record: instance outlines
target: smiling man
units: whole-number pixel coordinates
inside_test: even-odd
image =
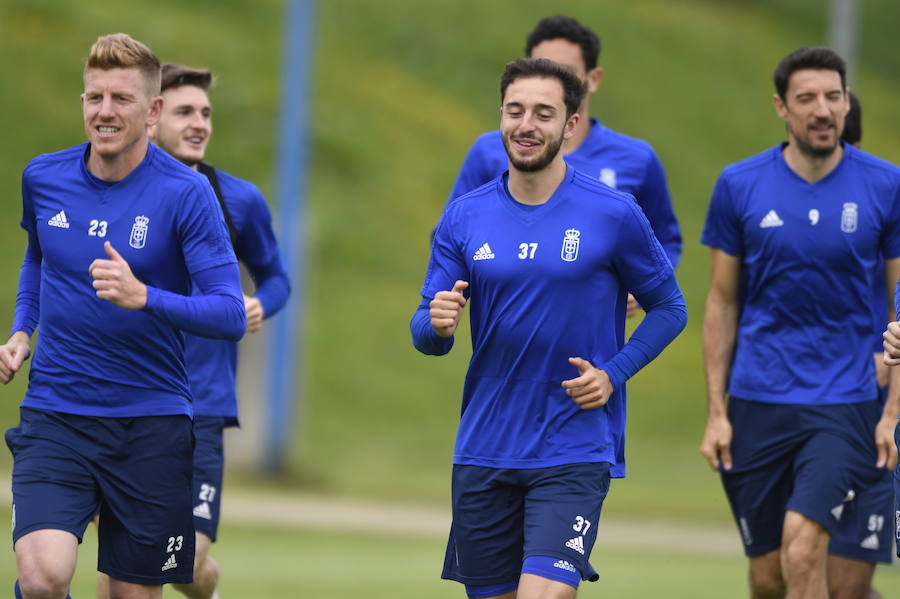
[[[680,229],[672,205],[662,164],[652,147],[646,142],[620,133],[606,126],[590,114],[590,98],[599,88],[604,77],[604,70],[598,63],[602,43],[595,32],[572,17],[559,15],[543,18],[528,35],[525,44],[525,53],[527,57],[548,59],[570,67],[585,84],[586,93],[577,110],[579,118],[572,135],[564,140],[562,148],[565,161],[581,172],[612,187],[633,195],[647,217],[655,234],[673,265],[678,266],[682,248]],[[475,189],[506,171],[508,166],[500,131],[492,131],[483,134],[473,143],[461,167],[449,197],[453,199]],[[637,304],[629,296],[628,316],[636,314]]]
[[[849,108],[844,61],[829,48],[801,48],[781,60],[774,73],[776,114],[785,122],[789,141],[724,169],[713,192],[702,241],[711,248],[712,279],[706,307],[703,334],[709,414],[701,449],[713,469],[719,470],[750,562],[750,584],[753,598],[826,599],[866,599],[875,562],[891,561],[891,518],[890,471],[898,459],[892,436],[898,410],[897,397],[879,403],[871,347],[876,266],[884,259],[886,277],[880,288],[893,291],[900,273],[900,169],[839,140]]]
[[[19,579],[15,588],[17,598],[62,598],[67,596],[83,531],[94,514],[100,513],[98,569],[110,576],[110,596],[116,599],[159,599],[164,582],[191,582],[195,536],[191,519],[191,392],[184,362],[184,332],[235,341],[243,335],[246,321],[236,262],[215,197],[206,179],[149,143],[148,132],[161,115],[160,64],[148,47],[122,33],[100,37],[91,49],[84,72],[83,115],[88,143],[33,159],[23,172],[23,226],[28,236],[10,341],[0,347],[0,382],[8,383],[30,355],[30,335],[40,329],[19,426],[5,433],[13,457],[13,538]]]
[[[410,323],[415,347],[424,354],[441,355],[450,351],[463,308],[471,302],[472,355],[462,401],[462,412],[453,460],[453,520],[442,577],[464,583],[469,598],[571,599],[581,581],[598,578],[588,562],[597,534],[598,517],[612,477],[624,477],[625,382],[663,350],[686,324],[686,308],[670,263],[634,198],[575,170],[563,160],[561,147],[576,131],[585,84],[568,68],[547,59],[522,59],[508,64],[501,80],[501,136],[508,158],[508,172],[449,203],[437,228],[420,304]],[[648,313],[626,345],[623,338],[626,296],[631,291]]]

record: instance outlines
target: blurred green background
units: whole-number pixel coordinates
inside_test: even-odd
[[[783,126],[773,112],[771,73],[778,60],[795,47],[825,43],[826,0],[598,0],[549,3],[534,0],[498,1],[324,0],[316,8],[311,154],[307,238],[309,278],[305,288],[303,379],[296,395],[303,398],[286,475],[277,481],[265,480],[252,471],[229,471],[229,484],[257,488],[274,487],[389,502],[448,504],[450,460],[468,351],[467,334],[460,335],[453,353],[440,359],[419,355],[410,345],[407,322],[416,304],[427,258],[428,240],[464,154],[477,133],[497,127],[498,81],[503,64],[522,55],[525,35],[539,18],[557,12],[575,16],[601,34],[606,78],[592,101],[593,113],[610,127],[651,142],[664,162],[686,245],[678,275],[691,313],[687,329],[657,361],[629,383],[628,479],[615,482],[604,515],[665,521],[730,523],[722,488],[697,451],[705,420],[705,399],[699,335],[708,278],[707,251],[698,242],[708,198],[717,174],[724,166],[784,140]],[[80,143],[84,139],[78,98],[84,57],[97,35],[123,30],[150,45],[162,59],[211,68],[218,78],[210,162],[260,185],[278,211],[273,193],[282,3],[272,0],[184,0],[130,1],[0,0],[0,84],[2,91],[0,171],[0,322],[10,323],[25,237],[20,228],[20,171],[33,156]],[[895,43],[900,4],[894,0],[864,0],[862,4],[860,55],[852,81],[864,105],[864,149],[899,163],[900,54]],[[0,424],[13,426],[26,379],[24,373],[0,392]],[[743,589],[742,566],[735,560],[735,587]],[[0,470],[10,469],[9,455],[1,452]]]

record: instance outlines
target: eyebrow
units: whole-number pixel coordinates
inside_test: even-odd
[[[539,111],[543,110],[558,111],[557,107],[547,104],[539,103],[534,105],[535,110]],[[506,108],[524,108],[525,106],[520,102],[516,102],[512,101],[507,103],[503,106]]]
[[[212,106],[208,104],[207,105],[199,106],[189,103],[174,105],[172,108],[176,110],[181,109],[196,109],[199,111],[209,110],[210,111],[212,110]]]
[[[816,95],[820,92],[817,90],[802,90],[793,94],[794,97],[797,97],[805,95]],[[835,93],[839,93],[843,94],[847,91],[845,89],[840,87],[829,89],[822,92],[826,95]]]

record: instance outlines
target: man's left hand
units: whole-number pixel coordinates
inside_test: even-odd
[[[89,273],[93,280],[93,287],[98,298],[105,299],[122,308],[132,310],[141,310],[146,306],[147,298],[147,288],[133,274],[128,264],[124,259],[112,246],[107,240],[104,244],[104,249],[109,259],[97,259],[92,262],[89,268]]]
[[[562,386],[566,389],[566,392],[581,409],[586,410],[599,408],[607,403],[614,390],[608,375],[605,371],[596,368],[589,362],[579,357],[572,357],[567,361],[578,369],[580,376],[562,382]]]

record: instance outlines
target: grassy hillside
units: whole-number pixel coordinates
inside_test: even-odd
[[[302,422],[293,447],[292,472],[305,483],[329,491],[444,501],[463,374],[469,354],[464,334],[450,356],[440,359],[419,356],[410,345],[406,321],[415,307],[427,257],[427,239],[467,147],[479,132],[497,126],[497,79],[504,63],[521,55],[524,35],[547,10],[546,2],[456,0],[425,5],[412,0],[339,0],[319,3],[317,10],[311,182],[307,302]],[[823,2],[614,0],[568,1],[563,9],[601,32],[606,79],[591,105],[608,126],[652,142],[664,162],[686,243],[679,274],[692,316],[687,330],[659,361],[630,384],[629,479],[615,484],[609,509],[662,517],[727,518],[722,492],[696,452],[705,418],[699,333],[707,281],[707,251],[697,243],[711,187],[722,166],[781,141],[784,129],[771,108],[771,72],[779,58],[796,47],[824,42]],[[0,66],[7,107],[0,118],[8,141],[0,149],[0,281],[0,322],[10,322],[23,237],[19,229],[18,175],[31,156],[77,143],[83,138],[78,101],[82,57],[97,34],[123,30],[150,44],[164,59],[211,67],[219,76],[211,160],[271,192],[281,6],[275,1],[118,2],[113,9],[96,0],[82,2],[0,1],[0,49],[9,59]],[[900,163],[900,144],[894,111],[900,99],[892,24],[900,19],[898,3],[884,0],[865,2],[864,37],[856,86],[865,106],[866,149]],[[0,391],[2,422],[11,424],[23,387],[21,380]]]

